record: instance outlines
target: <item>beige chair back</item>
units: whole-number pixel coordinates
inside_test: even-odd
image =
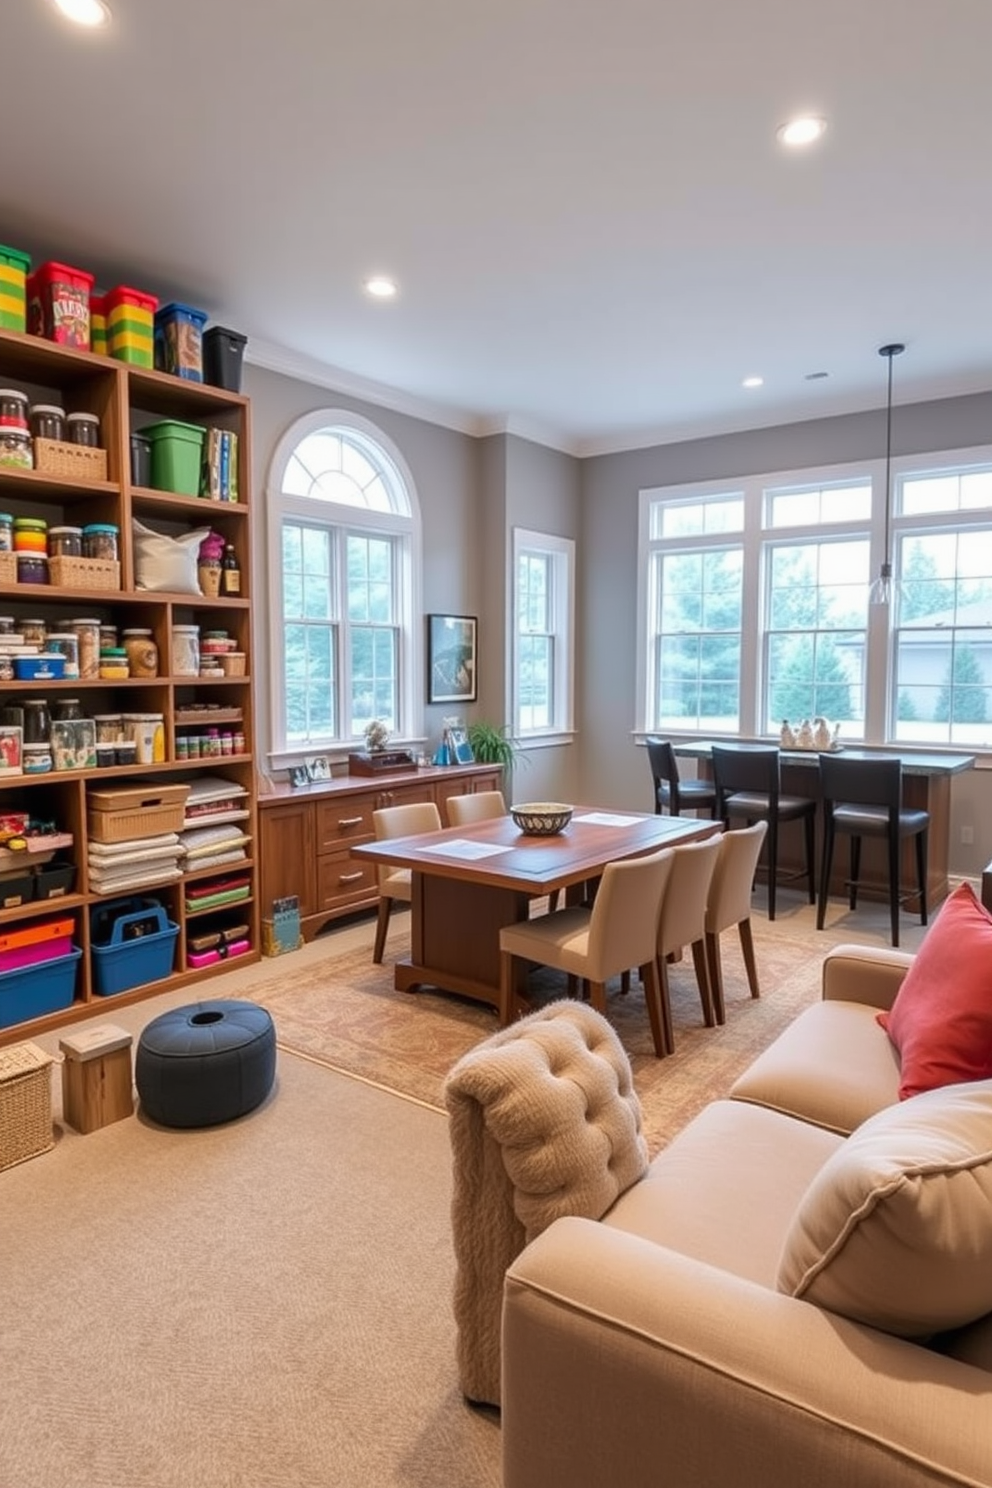
[[[646,856],[608,863],[605,868],[594,901],[589,923],[587,979],[602,983],[623,970],[654,961],[659,913],[673,864],[674,852],[669,848]]]
[[[373,824],[376,840],[384,840],[441,830],[442,824],[437,805],[432,802],[417,802],[382,808],[373,812]],[[394,898],[410,900],[411,875],[409,870],[380,865],[378,871],[380,893],[384,893]]]
[[[507,807],[502,793],[499,789],[451,796],[446,800],[446,810],[449,826],[461,826],[485,820],[494,819],[507,815]]]
[[[756,867],[768,828],[766,821],[759,821],[749,828],[725,832],[720,839],[720,851],[717,857],[710,888],[705,918],[705,929],[708,934],[719,934],[723,929],[736,925],[750,917],[752,892]]]
[[[693,945],[704,940],[706,910],[712,878],[721,849],[722,836],[716,835],[702,841],[685,844],[672,849],[674,859],[662,902],[658,926],[657,953],[662,958],[688,945]]]

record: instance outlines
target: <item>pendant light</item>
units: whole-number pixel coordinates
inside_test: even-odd
[[[884,529],[883,560],[878,578],[874,580],[869,591],[869,602],[874,605],[890,605],[893,597],[893,588],[891,554],[891,520],[892,510],[891,467],[892,379],[892,359],[906,350],[904,343],[890,343],[879,348],[878,354],[887,359],[888,368],[886,416],[886,439]]]

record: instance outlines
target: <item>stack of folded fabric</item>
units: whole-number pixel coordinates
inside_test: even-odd
[[[184,869],[188,873],[243,860],[247,858],[247,845],[250,839],[235,822],[230,824],[201,827],[182,831],[180,838],[184,859]]]
[[[100,895],[127,893],[134,889],[170,881],[183,876],[180,864],[183,848],[179,835],[173,832],[114,843],[102,843],[91,840],[88,845],[88,877],[91,890]]]
[[[246,787],[219,776],[207,775],[197,778],[190,788],[184,807],[184,827],[190,828],[247,819],[249,815],[246,805],[248,794]]]

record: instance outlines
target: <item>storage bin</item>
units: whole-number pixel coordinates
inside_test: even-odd
[[[94,991],[101,996],[113,995],[169,976],[173,969],[174,953],[179,927],[168,919],[164,906],[154,900],[137,900],[131,899],[100,907],[93,912],[91,924],[91,948],[94,977]]]
[[[48,261],[39,267],[27,280],[28,328],[30,332],[60,344],[83,350],[90,350],[90,297],[95,277],[88,272],[54,261]]]
[[[72,947],[69,953],[40,964],[0,973],[0,1028],[24,1022],[70,1007],[73,1001],[77,971],[82,952],[79,948]]]
[[[122,285],[108,291],[104,298],[106,321],[107,351],[114,358],[137,366],[152,367],[154,363],[154,319],[159,299],[142,291]]]
[[[159,309],[154,318],[154,347],[156,368],[187,380],[203,382],[203,358],[202,335],[207,318],[206,312],[179,302],[172,302]]]
[[[54,1146],[51,1099],[51,1073],[52,1057],[34,1043],[25,1043],[0,1051],[0,1171],[49,1150]]]
[[[248,938],[235,941],[228,942],[221,948],[216,948],[202,952],[189,952],[187,956],[188,968],[197,969],[234,959],[250,950],[251,946]]]
[[[0,934],[0,972],[7,972],[38,964],[67,954],[71,949],[71,937],[74,927],[72,916],[50,921],[36,921],[29,925]]]
[[[243,357],[247,337],[241,333],[221,326],[212,326],[203,334],[203,363],[204,379],[208,384],[234,392],[241,392]]]
[[[53,900],[71,893],[74,886],[76,874],[76,865],[71,863],[54,863],[33,869],[34,898],[41,901]]]
[[[16,908],[31,901],[34,896],[36,880],[29,867],[25,867],[23,871],[19,871],[15,874],[0,878],[0,909]]]
[[[60,680],[64,677],[65,657],[55,653],[40,653],[34,656],[14,658],[15,677],[19,680],[44,681]]]
[[[98,296],[91,293],[90,298],[90,328],[91,350],[94,354],[107,355],[107,333],[106,316],[103,296]]]
[[[94,789],[87,793],[88,828],[90,836],[97,842],[112,843],[183,830],[185,815],[185,803],[191,787],[185,785],[162,785],[150,783],[129,787]]]
[[[27,328],[27,278],[31,262],[29,254],[5,245],[0,245],[0,329],[24,333]]]
[[[144,433],[132,433],[130,437],[131,484],[148,488],[151,484],[151,441]]]
[[[199,491],[205,427],[174,420],[166,420],[146,427],[141,432],[151,443],[151,487],[155,489],[196,496]]]

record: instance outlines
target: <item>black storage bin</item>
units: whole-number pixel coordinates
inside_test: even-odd
[[[130,440],[131,480],[134,486],[151,487],[151,441],[146,435],[139,433],[131,433]]]
[[[76,875],[76,866],[72,863],[53,863],[34,868],[35,886],[35,898],[43,901],[61,897],[72,892]]]
[[[0,909],[15,908],[27,903],[34,897],[35,881],[30,867],[25,867],[24,871],[0,880]]]
[[[248,337],[238,332],[218,325],[205,330],[202,338],[204,379],[208,384],[233,392],[241,392],[243,354]]]

